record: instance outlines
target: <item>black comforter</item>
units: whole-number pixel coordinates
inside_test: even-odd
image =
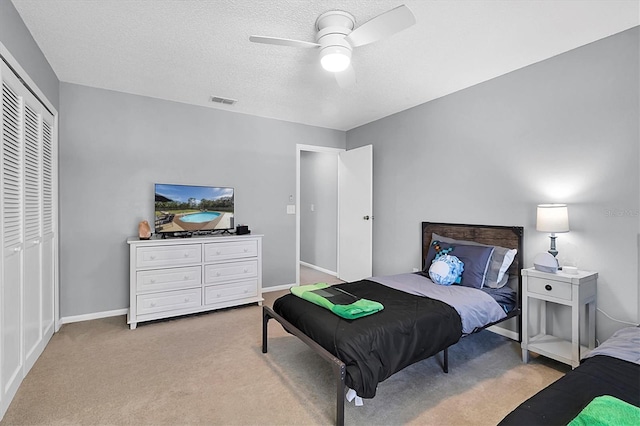
[[[369,316],[353,320],[340,318],[329,311],[291,294],[285,295],[274,302],[273,310],[346,364],[345,384],[363,398],[374,398],[378,383],[407,366],[431,356],[457,342],[462,337],[462,326],[459,314],[450,306],[443,302],[425,297],[411,295],[368,280],[337,285],[355,296],[383,303],[384,310]]]
[[[604,395],[610,395],[636,406],[640,406],[640,365],[605,355],[599,355],[585,360],[581,365],[564,376],[523,403],[502,420],[500,426],[515,425],[565,425],[578,415],[587,404],[596,397]]]

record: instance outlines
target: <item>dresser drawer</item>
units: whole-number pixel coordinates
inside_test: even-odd
[[[178,289],[201,286],[202,280],[202,266],[195,266],[193,267],[187,267],[173,268],[139,271],[137,273],[137,285],[136,289],[138,294],[156,291],[160,291]]]
[[[150,267],[176,266],[201,263],[202,259],[202,250],[200,244],[190,244],[186,245],[180,245],[165,247],[166,246],[146,247],[138,247],[136,253],[136,266],[139,268],[152,268]]]
[[[231,300],[253,297],[257,297],[257,280],[247,280],[229,284],[205,287],[205,305],[209,305],[224,302]]]
[[[529,292],[553,297],[570,301],[572,298],[572,285],[569,283],[543,279],[534,277],[528,277],[527,286]]]
[[[221,261],[249,257],[257,257],[257,241],[253,240],[249,241],[243,241],[205,244],[205,262]]]
[[[202,290],[201,288],[171,291],[156,293],[142,294],[137,296],[137,315],[192,308],[201,307]]]
[[[205,265],[205,272],[204,277],[205,284],[210,284],[224,282],[232,280],[237,280],[257,277],[258,264],[257,260],[253,260],[247,261],[225,263]]]

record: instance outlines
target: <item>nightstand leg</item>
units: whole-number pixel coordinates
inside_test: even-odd
[[[596,345],[595,322],[596,318],[595,316],[596,312],[595,302],[588,303],[588,315],[587,319],[588,323],[588,340],[590,349],[594,349]]]
[[[580,306],[577,306],[578,295],[576,293],[573,297],[574,300],[572,308],[572,345],[571,364],[572,368],[576,368],[580,362]]]
[[[525,296],[522,305],[522,318],[521,337],[522,359],[523,363],[528,363],[529,359],[529,352],[527,348],[528,343],[529,339],[529,333],[528,329],[529,325],[529,299]]]

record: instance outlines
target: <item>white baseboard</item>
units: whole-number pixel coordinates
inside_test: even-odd
[[[487,330],[500,335],[516,341],[518,341],[518,335],[517,331],[514,331],[510,330],[500,327],[495,326],[491,326],[486,329]]]
[[[262,290],[263,293],[272,292],[276,291],[287,290],[296,285],[295,283],[291,284],[287,284],[276,286],[263,287]]]
[[[99,312],[88,314],[74,316],[64,317],[60,318],[60,324],[65,324],[84,321],[97,319],[118,316],[127,315],[128,311],[128,308],[109,311]]]
[[[314,265],[301,261],[300,260],[300,265],[303,266],[328,274],[333,276],[337,276],[337,272],[333,271]]]

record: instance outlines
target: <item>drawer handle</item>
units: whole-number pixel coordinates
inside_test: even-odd
[[[244,292],[245,294],[248,293],[248,289],[245,289]]]
[[[221,253],[220,249],[219,251],[218,249],[216,252],[217,255],[220,255]]]
[[[187,297],[185,297],[184,300],[184,302],[188,302],[191,300]]]
[[[152,278],[151,280],[150,278],[150,283],[153,284],[157,283],[156,282],[156,280]]]
[[[221,295],[219,292],[217,295],[218,298],[222,296]]]
[[[248,272],[248,268],[244,268],[244,273],[247,273]]]
[[[244,251],[245,253],[248,252],[248,248],[244,248]]]
[[[185,258],[188,258],[189,257],[189,253],[187,252],[185,252],[184,255]]]
[[[216,276],[220,276],[221,274],[222,273],[218,271],[216,274]]]
[[[545,286],[545,290],[550,291],[552,290],[552,286],[548,284],[546,285]]]
[[[155,307],[156,305],[155,301],[154,303],[153,301],[150,305],[151,307]]]
[[[155,255],[151,255],[150,258],[151,260],[155,260],[156,256]]]
[[[189,280],[189,276],[184,276],[184,280],[186,281]]]

